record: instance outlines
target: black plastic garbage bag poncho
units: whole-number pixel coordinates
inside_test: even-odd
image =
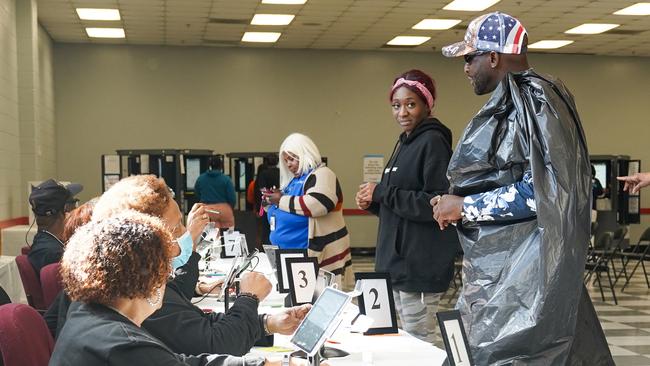
[[[590,232],[591,171],[585,138],[572,96],[562,83],[529,70],[508,75],[493,93],[487,103],[469,123],[451,159],[448,170],[451,194],[462,196],[484,192],[521,181],[525,171],[530,169],[532,173],[537,217],[517,222],[465,222],[457,225],[463,251],[463,288],[457,304],[469,335],[471,349],[476,365],[580,365],[585,360],[592,360],[584,365],[608,365],[611,359],[606,343],[603,352],[591,348],[592,344],[574,343],[578,308],[594,309],[588,296],[583,297],[582,278]],[[580,328],[596,332],[596,340],[605,339],[594,312],[588,312],[587,325]]]

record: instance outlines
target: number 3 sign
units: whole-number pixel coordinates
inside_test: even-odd
[[[460,313],[457,309],[452,311],[440,312],[436,313],[441,333],[447,353],[447,359],[450,366],[472,366],[473,362],[470,351],[469,345],[463,325]]]
[[[395,307],[390,276],[388,273],[355,273],[355,280],[360,282],[362,294],[359,298],[359,306],[361,314],[365,315],[373,319],[372,327],[367,330],[364,334],[377,334],[398,333]]]
[[[309,257],[307,258],[287,258],[286,262],[289,284],[289,290],[293,306],[309,303],[312,303],[314,293],[316,289],[317,282],[318,264],[317,259],[313,257]]]

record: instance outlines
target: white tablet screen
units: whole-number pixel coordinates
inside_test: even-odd
[[[330,336],[325,333],[333,322],[337,321],[337,316],[342,310],[348,302],[349,296],[344,293],[331,288],[327,288],[314,304],[311,310],[296,331],[291,340],[291,342],[305,351],[311,354],[316,348],[321,346],[324,341],[323,336]]]

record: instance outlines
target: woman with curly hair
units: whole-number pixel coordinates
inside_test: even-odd
[[[70,239],[61,264],[62,281],[67,292],[73,300],[81,302],[79,306],[71,309],[68,319],[57,341],[50,365],[176,365],[263,365],[265,360],[258,358],[242,359],[237,357],[209,355],[186,356],[175,354],[161,342],[141,328],[142,322],[161,306],[164,287],[171,269],[170,263],[173,256],[172,236],[159,219],[143,214],[130,211],[81,227]]]

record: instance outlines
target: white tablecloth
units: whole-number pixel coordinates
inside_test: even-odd
[[[329,341],[325,345],[345,350],[351,354],[347,357],[329,360],[330,366],[363,365],[386,366],[393,365],[442,365],[447,356],[445,351],[430,344],[420,340],[401,330],[399,334],[365,336],[359,333],[351,333],[349,328],[342,325]],[[280,294],[274,290],[260,305],[259,313],[275,313],[282,310],[283,301],[286,294]],[[259,263],[255,270],[266,274],[275,286],[276,280],[272,273],[272,269],[265,255],[261,253]],[[214,297],[207,297],[195,305],[215,311],[223,311],[223,304]],[[289,342],[290,336],[275,335],[274,346],[290,349],[297,349]],[[267,348],[255,348],[251,351],[251,355],[262,355],[274,358],[281,358],[282,354],[271,351]],[[210,268],[218,268],[227,271],[232,260],[226,259],[221,259],[218,265]]]
[[[0,256],[0,285],[9,296],[13,303],[27,303],[27,299],[24,290],[17,265],[16,265],[14,256]]]
[[[6,228],[1,230],[2,250],[0,254],[10,256],[17,256],[21,254],[21,248],[26,245],[25,242],[25,236],[28,231],[29,227],[28,225],[19,225]],[[27,241],[30,245],[37,230],[35,225],[28,234]]]

